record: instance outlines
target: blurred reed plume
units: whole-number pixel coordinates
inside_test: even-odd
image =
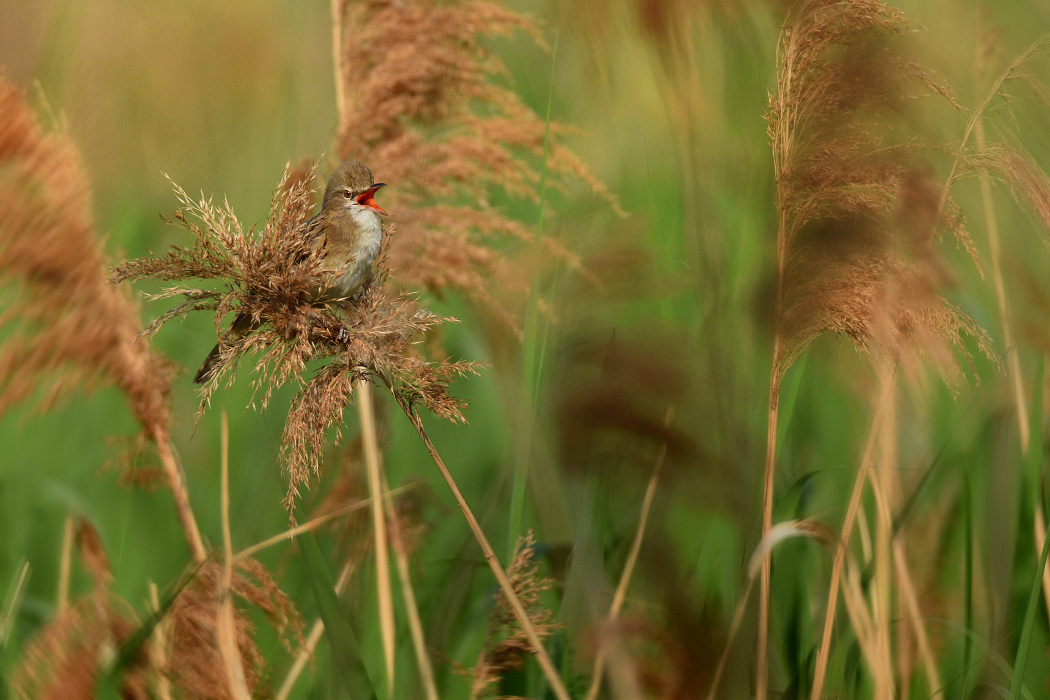
[[[906,30],[905,18],[897,11],[870,0],[839,3],[815,0],[803,4],[783,33],[780,45],[778,91],[770,103],[768,121],[776,174],[778,222],[777,247],[778,271],[775,320],[774,384],[813,338],[827,330],[850,338],[863,354],[874,350],[874,344],[896,356],[923,348],[936,354],[932,338],[958,347],[963,332],[985,339],[982,332],[934,291],[952,278],[932,248],[941,225],[948,227],[976,261],[976,251],[951,201],[940,204],[942,188],[922,164],[923,143],[917,139],[892,141],[891,128],[914,87],[955,103],[951,93],[918,64],[900,57],[891,45],[892,36]],[[938,355],[945,368],[951,356]]]
[[[506,672],[523,667],[534,651],[526,635],[517,624],[515,615],[501,591],[497,596],[486,638],[471,674],[471,698],[495,697],[496,685]],[[552,587],[553,580],[539,575],[540,564],[535,561],[536,543],[530,530],[526,535],[518,537],[514,558],[507,569],[507,577],[525,609],[540,638],[548,638],[557,626],[554,611],[545,608],[540,596]]]
[[[44,383],[51,382],[43,398],[45,407],[76,386],[110,382],[120,388],[148,439],[154,443],[168,479],[191,551],[198,561],[204,561],[204,548],[191,510],[182,475],[169,446],[170,363],[151,350],[147,342],[136,342],[141,329],[136,307],[123,290],[106,283],[106,261],[93,228],[89,182],[74,145],[65,134],[45,135],[20,90],[0,76],[0,281],[10,284],[12,297],[1,320],[11,329],[0,348],[0,411],[31,396]]]
[[[12,678],[11,686],[15,696],[27,700],[90,700],[99,696],[101,680],[111,669],[123,644],[131,639],[139,628],[130,604],[112,594],[110,588],[113,579],[108,560],[96,530],[87,521],[80,521],[76,535],[82,563],[92,578],[92,592],[62,608],[25,648],[20,665]],[[149,644],[139,648],[131,660],[121,670],[120,697],[130,700],[145,700],[151,697],[151,684],[158,671],[152,664]]]
[[[150,324],[142,333],[148,337],[169,321],[197,310],[213,310],[218,333],[230,311],[250,318],[261,328],[223,346],[214,370],[203,389],[201,411],[224,378],[232,383],[240,359],[257,352],[252,383],[264,409],[274,389],[291,381],[301,387],[292,404],[282,438],[282,451],[291,477],[285,504],[290,511],[298,494],[297,487],[318,472],[328,428],[338,427],[356,381],[379,377],[409,405],[421,404],[439,416],[462,421],[461,404],[446,392],[453,377],[474,371],[473,363],[428,362],[413,349],[418,339],[432,329],[451,320],[418,307],[410,297],[384,291],[385,273],[377,272],[347,304],[312,301],[328,281],[310,247],[311,176],[295,176],[287,169],[273,196],[269,218],[262,231],[246,230],[228,204],[219,207],[209,200],[193,201],[176,185],[182,207],[173,218],[195,238],[192,248],[175,246],[164,255],[131,260],[113,269],[113,281],[152,279],[179,283],[194,279],[213,283],[212,289],[172,285],[152,299],[182,297],[181,301]],[[310,360],[329,360],[309,381],[300,377]]]
[[[11,331],[0,349],[0,411],[32,396],[39,387],[49,382],[41,398],[45,409],[76,387],[105,383],[117,385],[127,398],[135,416],[151,440],[160,443],[168,440],[170,372],[168,363],[145,344],[135,342],[141,328],[136,307],[123,290],[106,284],[106,261],[93,227],[90,184],[74,145],[64,133],[49,135],[39,126],[21,90],[0,77],[0,280],[8,284],[10,297],[2,322]]]
[[[934,249],[941,225],[948,227],[976,262],[976,252],[946,190],[922,165],[923,141],[895,136],[893,129],[914,91],[956,103],[949,90],[920,65],[901,56],[894,42],[908,28],[904,15],[876,0],[807,0],[796,8],[782,30],[778,52],[778,90],[770,99],[767,121],[773,155],[778,222],[776,294],[773,300],[774,345],[770,384],[766,464],[764,478],[763,535],[772,525],[777,425],[781,381],[787,369],[814,338],[827,331],[849,338],[861,352],[908,367],[915,356],[929,356],[946,375],[956,373],[955,350],[963,350],[962,335],[971,335],[983,351],[991,355],[985,331],[939,295],[938,289],[953,277]],[[762,568],[758,641],[757,697],[766,698],[768,659],[770,562],[766,558]]]
[[[216,631],[218,614],[226,594],[223,584],[223,565],[209,561],[201,567],[187,587],[181,591],[172,606],[167,626],[170,631],[165,667],[161,670],[186,697],[226,699],[232,698],[221,655]],[[245,557],[237,559],[230,589],[232,596],[260,610],[280,636],[282,643],[289,652],[302,646],[303,623],[289,597],[280,590],[266,569],[257,560]],[[254,640],[254,626],[243,608],[234,606],[235,636],[247,687],[253,696],[264,695],[266,663]]]
[[[564,176],[573,176],[612,202],[607,190],[561,142],[568,129],[537,116],[506,83],[509,75],[501,60],[485,46],[484,40],[526,30],[540,45],[545,45],[535,21],[490,1],[382,0],[355,2],[334,0],[339,119],[336,150],[341,158],[359,158],[396,185],[388,195],[399,226],[389,245],[389,263],[398,285],[441,293],[445,288],[467,292],[493,308],[513,327],[518,327],[509,312],[495,304],[486,288],[490,280],[508,281],[508,259],[485,239],[491,235],[533,240],[534,232],[489,203],[493,190],[535,200],[540,183],[559,185]]]

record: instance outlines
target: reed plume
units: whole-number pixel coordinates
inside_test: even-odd
[[[10,331],[0,348],[0,412],[26,399],[43,387],[41,405],[46,408],[78,386],[115,385],[122,391],[145,435],[155,446],[167,476],[192,553],[201,562],[205,551],[189,505],[183,477],[169,446],[170,417],[169,404],[171,370],[169,363],[144,342],[135,342],[141,329],[137,308],[124,291],[106,283],[106,262],[92,222],[90,184],[74,145],[65,133],[47,135],[37,122],[22,92],[0,75],[0,280],[10,285],[13,298],[1,320]]]
[[[379,378],[411,405],[418,404],[449,420],[462,420],[462,404],[447,393],[448,383],[456,376],[474,371],[473,363],[428,362],[414,348],[421,335],[451,320],[418,307],[410,296],[384,291],[386,272],[375,273],[348,304],[315,303],[316,291],[328,283],[309,247],[312,171],[305,176],[287,169],[273,196],[269,218],[262,230],[246,229],[227,202],[220,206],[207,199],[195,201],[175,185],[182,207],[172,219],[193,235],[193,247],[173,246],[166,254],[128,261],[112,270],[113,281],[153,279],[177,283],[151,298],[158,299],[181,297],[181,301],[150,324],[142,333],[149,337],[169,321],[199,310],[213,311],[218,332],[229,312],[245,315],[261,326],[257,330],[224,346],[202,393],[201,412],[220,384],[233,382],[240,359],[256,353],[252,384],[264,410],[275,388],[291,382],[298,386],[282,437],[282,454],[291,478],[285,504],[290,511],[298,494],[298,486],[318,472],[328,430],[341,424],[342,414],[357,381]],[[309,380],[300,377],[311,361],[328,361]],[[184,286],[186,280],[198,280],[212,286],[203,288]]]
[[[217,616],[227,594],[223,584],[223,566],[211,560],[200,568],[186,588],[180,591],[169,613],[170,645],[166,655],[167,662],[162,671],[186,697],[231,698],[230,686],[226,677],[216,634]],[[301,646],[303,623],[290,599],[278,587],[267,570],[256,559],[244,557],[237,559],[229,591],[231,596],[258,609],[279,634],[282,643],[289,652]],[[234,606],[234,627],[238,652],[242,661],[244,677],[249,691],[256,697],[265,689],[265,661],[254,640],[254,625],[243,608]]]
[[[509,237],[531,241],[536,233],[493,206],[489,198],[498,188],[513,196],[535,200],[542,179],[559,188],[570,175],[612,202],[609,192],[561,142],[569,129],[539,117],[507,86],[508,72],[500,59],[486,47],[485,40],[523,30],[544,46],[536,22],[490,1],[372,0],[351,3],[335,0],[338,83],[341,92],[336,151],[341,158],[360,158],[398,187],[388,197],[398,222],[398,235],[390,243],[389,262],[397,285],[439,293],[447,289],[466,292],[498,311],[505,321],[517,326],[507,311],[496,305],[487,289],[489,280],[508,280],[509,259],[492,244],[492,237]]]
[[[901,56],[893,44],[908,27],[904,15],[876,0],[807,0],[795,9],[782,31],[778,53],[778,90],[771,98],[767,118],[773,156],[778,220],[773,362],[771,372],[763,508],[763,534],[772,526],[777,423],[781,381],[788,368],[813,339],[827,331],[850,339],[862,353],[899,362],[920,356],[931,358],[946,375],[956,374],[956,350],[963,350],[962,336],[971,335],[989,355],[986,334],[957,308],[946,302],[937,291],[953,277],[935,253],[940,228],[948,228],[976,261],[976,252],[947,192],[923,164],[924,145],[920,139],[894,139],[891,128],[914,95],[933,95],[956,105],[950,91],[920,65]],[[764,699],[767,689],[770,561],[763,561],[760,602],[757,696]]]
[[[477,662],[471,674],[471,698],[491,697],[495,686],[506,672],[522,668],[532,652],[532,647],[525,633],[517,626],[515,614],[501,591],[497,596],[485,642],[479,654]],[[535,561],[535,541],[531,531],[518,538],[514,557],[507,570],[507,575],[513,589],[528,613],[530,619],[541,639],[549,637],[558,625],[554,621],[555,613],[542,605],[541,595],[552,587],[553,580],[539,576],[539,563]]]
[[[123,644],[131,639],[139,628],[131,606],[110,591],[113,578],[108,559],[96,530],[85,520],[77,526],[76,538],[81,560],[92,581],[92,591],[69,604],[52,618],[26,647],[11,683],[14,696],[28,700],[89,700],[98,697],[100,681],[109,672]],[[151,697],[150,687],[159,670],[152,665],[149,644],[140,648],[121,670],[119,687],[120,696],[129,700],[145,700]]]

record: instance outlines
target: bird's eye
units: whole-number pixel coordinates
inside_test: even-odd
[[[343,195],[347,198],[352,198],[352,194],[350,190],[348,189],[347,189],[343,191]]]

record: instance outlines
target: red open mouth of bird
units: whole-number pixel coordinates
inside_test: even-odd
[[[373,210],[383,215],[387,215],[387,212],[380,207],[374,200],[375,193],[381,188],[385,186],[385,183],[376,183],[366,191],[356,197],[356,201],[360,205]]]

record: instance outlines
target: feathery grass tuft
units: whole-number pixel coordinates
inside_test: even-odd
[[[313,302],[328,282],[310,251],[310,177],[296,177],[287,169],[273,196],[269,219],[261,232],[245,228],[227,203],[219,207],[209,200],[192,201],[178,185],[175,190],[183,206],[173,217],[195,237],[192,248],[174,247],[165,254],[129,261],[113,269],[113,281],[152,279],[178,283],[152,298],[183,297],[177,305],[150,324],[143,333],[148,337],[169,321],[199,310],[213,310],[218,331],[230,312],[249,318],[261,327],[246,336],[223,345],[215,369],[202,390],[201,414],[221,382],[232,383],[241,358],[256,353],[252,385],[264,410],[274,389],[289,382],[299,385],[282,437],[282,453],[291,478],[285,504],[291,512],[300,485],[318,473],[328,429],[339,426],[356,382],[379,378],[412,405],[420,404],[436,414],[454,421],[463,420],[461,403],[448,394],[447,387],[454,377],[475,371],[474,363],[428,362],[414,350],[418,339],[439,325],[455,321],[422,309],[406,294],[393,295],[383,289],[387,273],[377,272],[349,302]],[[300,377],[311,361],[328,361],[309,380]],[[189,279],[211,283],[211,289],[185,286]]]

